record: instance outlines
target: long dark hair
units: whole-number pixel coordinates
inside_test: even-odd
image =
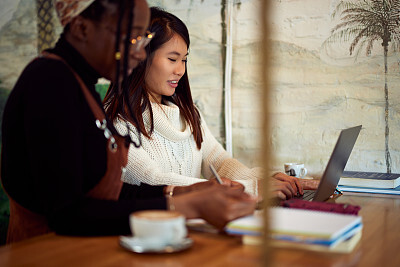
[[[107,115],[113,120],[121,118],[131,122],[138,130],[138,132],[149,138],[154,129],[153,114],[149,98],[148,92],[145,87],[145,79],[146,71],[150,66],[156,50],[171,39],[176,34],[180,35],[187,45],[188,50],[190,43],[189,33],[185,24],[178,18],[172,14],[155,7],[151,7],[151,19],[149,28],[149,32],[155,32],[155,35],[150,43],[146,48],[147,57],[132,73],[128,79],[130,90],[128,99],[126,96],[118,97],[118,93],[114,87],[110,87],[104,100]],[[179,82],[174,95],[170,96],[162,96],[162,102],[169,101],[178,106],[182,115],[190,127],[198,149],[200,149],[203,138],[201,128],[201,123],[200,114],[193,102],[186,66],[185,64],[185,72]],[[148,108],[150,112],[150,128],[148,132],[145,128],[142,113]],[[121,103],[128,102],[133,111],[133,115],[129,113],[128,109],[121,108]]]
[[[129,87],[124,85],[124,81],[128,80],[127,72],[128,68],[129,48],[130,44],[133,18],[133,11],[135,4],[135,0],[95,0],[88,8],[83,11],[80,15],[93,21],[100,22],[106,10],[106,4],[118,5],[118,13],[116,37],[115,50],[115,54],[120,53],[121,35],[121,29],[124,17],[127,16],[126,24],[126,37],[124,41],[124,52],[122,66],[122,84],[120,84],[120,80],[119,78],[121,73],[120,66],[120,57],[116,57],[116,73],[115,82],[110,86],[114,89],[116,97],[120,98],[124,101],[117,102],[119,107],[127,112],[137,127],[138,132],[141,132],[141,126],[134,115],[134,112],[131,105],[127,101],[129,98]],[[108,118],[108,128],[115,134],[119,134],[113,126],[114,118]],[[127,142],[133,143],[137,148],[142,143],[139,135],[139,144],[137,144],[131,140],[128,127],[128,133],[125,137]]]

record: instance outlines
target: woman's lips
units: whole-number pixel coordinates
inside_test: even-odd
[[[176,80],[172,80],[168,81],[168,83],[171,87],[176,88],[178,85],[178,81]]]

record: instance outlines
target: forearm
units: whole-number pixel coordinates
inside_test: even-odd
[[[237,160],[232,158],[228,158],[230,159],[225,159],[218,170],[218,173],[222,176],[228,178],[232,180],[258,180],[263,178],[263,169],[258,167],[259,168],[249,168]]]
[[[48,219],[50,228],[59,234],[70,235],[97,236],[102,235],[123,235],[130,234],[129,221],[129,215],[133,212],[140,210],[157,209],[166,209],[166,201],[164,197],[151,199],[129,200],[112,201],[91,199],[87,198],[73,205],[66,207],[48,215]]]
[[[248,195],[242,192],[242,188],[230,187],[218,184],[214,184],[202,190],[194,191],[189,193],[176,196],[171,198],[175,210],[176,210],[184,214],[188,219],[197,218],[201,218],[220,229],[222,229],[226,224],[228,222],[239,217],[251,214],[254,210],[255,206],[255,200]]]
[[[209,169],[209,165],[212,164],[217,170],[219,175],[228,179],[237,181],[238,180],[258,180],[263,178],[263,172],[262,168],[249,168],[237,160],[231,157],[213,136],[205,123],[203,123],[204,134],[203,151],[203,160],[202,173],[206,178],[213,177],[213,175]]]

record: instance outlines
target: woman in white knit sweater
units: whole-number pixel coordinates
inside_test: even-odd
[[[147,59],[131,73],[129,82],[132,89],[129,99],[112,90],[108,92],[105,102],[108,115],[113,119],[117,130],[126,135],[128,123],[131,137],[135,142],[142,142],[140,147],[130,149],[127,171],[123,181],[130,184],[139,185],[143,183],[154,185],[188,185],[209,179],[214,177],[208,165],[213,164],[220,176],[242,183],[248,193],[257,194],[257,181],[262,178],[262,172],[260,168],[250,169],[231,157],[216,140],[211,133],[206,123],[193,103],[186,68],[187,59],[190,40],[188,31],[183,22],[174,15],[156,8],[151,8],[151,18],[149,30],[154,36],[150,44],[146,47]],[[275,177],[275,188],[282,198],[290,197],[297,192],[302,193],[302,187],[297,179],[281,174]],[[123,103],[128,103],[133,106],[134,114],[143,130],[139,133],[136,129],[134,121],[129,118],[134,117],[123,108]]]

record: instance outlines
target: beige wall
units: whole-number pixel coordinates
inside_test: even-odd
[[[371,57],[362,56],[358,61],[348,55],[348,43],[324,49],[322,44],[337,21],[332,21],[330,16],[337,0],[271,0],[273,14],[270,18],[270,25],[272,29],[273,53],[271,60],[273,87],[272,97],[264,102],[271,106],[273,123],[271,137],[262,135],[260,121],[262,100],[259,72],[261,54],[260,37],[260,21],[257,14],[262,0],[234,0],[233,19],[232,113],[233,123],[233,155],[250,166],[259,165],[260,139],[267,138],[271,141],[275,159],[272,166],[280,170],[284,161],[303,161],[313,175],[320,175],[326,164],[341,129],[363,123],[363,129],[348,163],[347,169],[377,171],[385,171],[384,152],[384,123],[383,60],[380,44],[376,44],[374,52]],[[224,142],[223,108],[223,79],[221,11],[224,7],[221,0],[150,0],[149,4],[162,6],[182,19],[188,26],[191,36],[191,45],[188,70],[195,101],[203,113],[209,126],[219,141]],[[22,69],[36,54],[36,31],[34,0],[0,1],[0,79],[10,89]],[[399,55],[395,53],[389,53],[390,145],[394,172],[400,172],[399,131]]]
[[[336,44],[326,48],[321,45],[330,34],[330,30],[339,20],[332,21],[331,16],[333,9],[339,1],[323,0],[282,0],[273,2],[272,7],[274,16],[270,19],[273,31],[274,51],[272,60],[273,78],[273,96],[270,103],[273,114],[272,145],[276,157],[274,163],[277,167],[286,161],[304,161],[312,173],[320,174],[326,164],[341,129],[361,124],[363,128],[347,165],[346,170],[386,171],[384,152],[384,79],[383,50],[379,41],[375,43],[375,49],[370,57],[366,57],[364,51],[358,60],[348,54],[349,43]],[[400,82],[399,54],[390,52],[388,60],[389,72],[389,100],[390,106],[389,119],[390,137],[389,141],[393,172],[400,172],[400,139],[398,133],[400,129],[399,80]]]
[[[23,68],[29,61],[37,55],[36,10],[33,0],[17,0],[15,1],[8,0],[0,2],[0,79],[2,82],[3,87],[10,88],[11,89]]]

